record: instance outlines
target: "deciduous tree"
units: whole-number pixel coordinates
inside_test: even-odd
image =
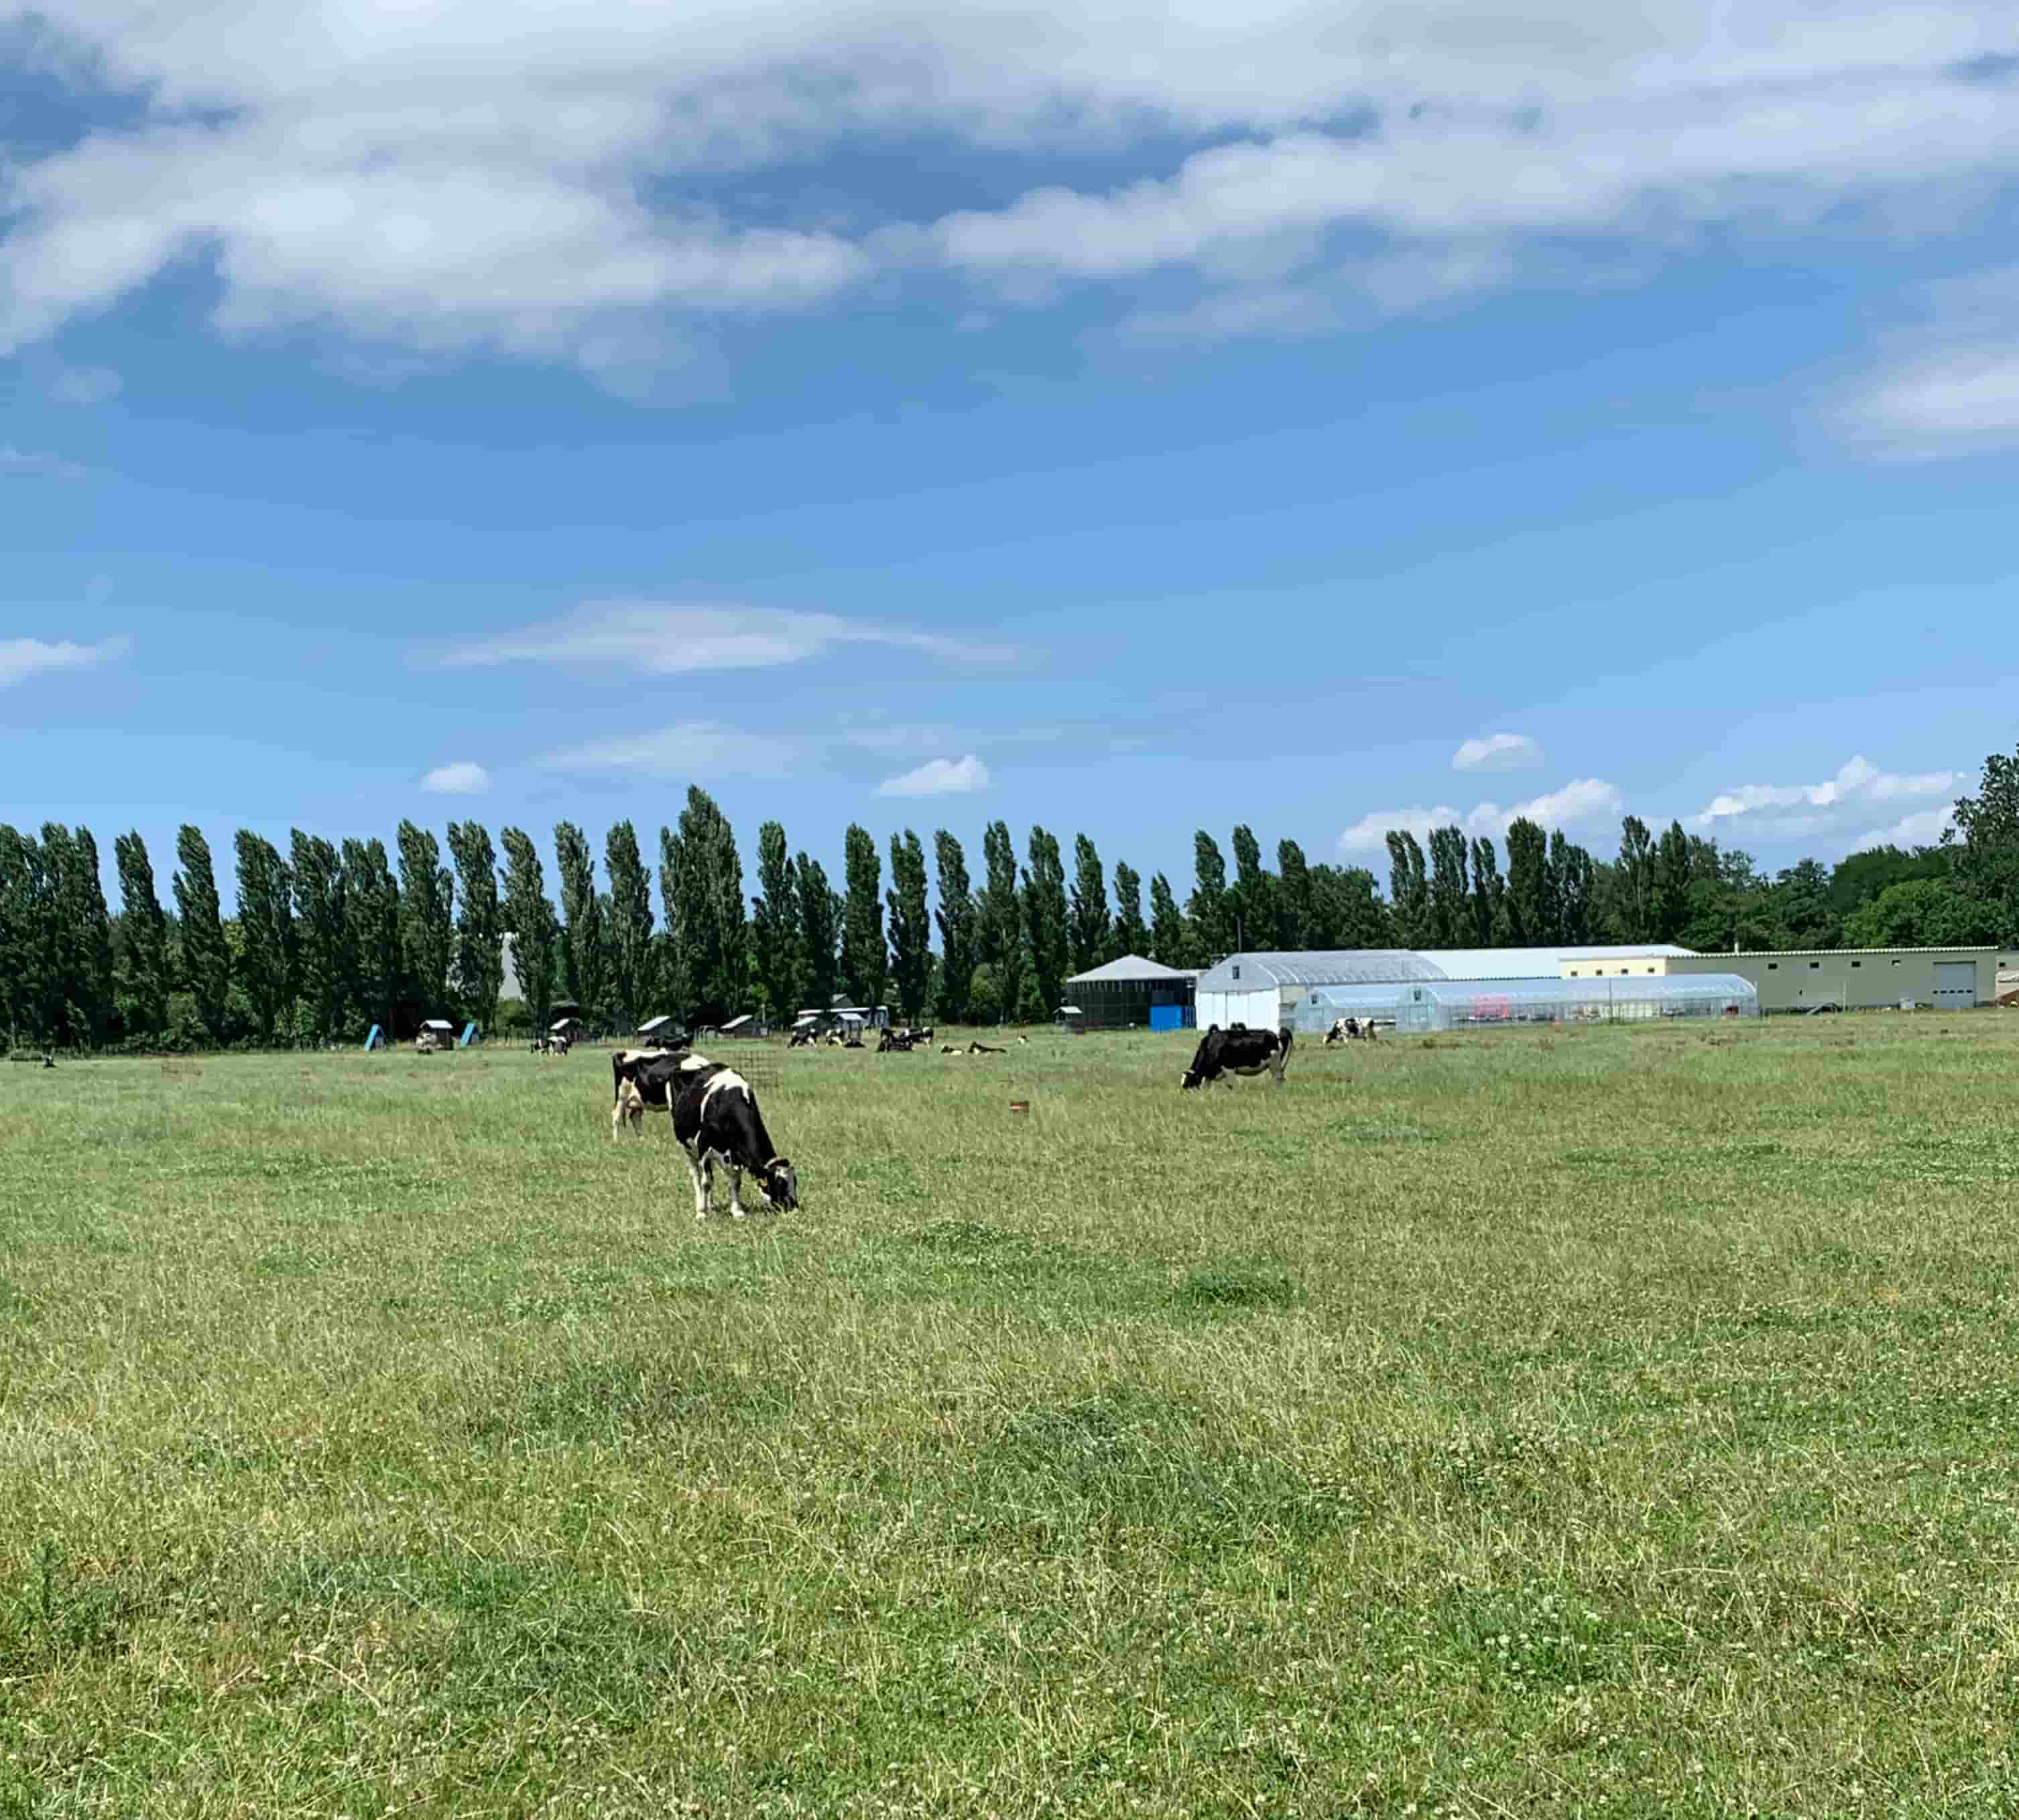
[[[263,1040],[271,1042],[280,1024],[292,1018],[299,949],[292,905],[293,880],[288,865],[270,842],[242,828],[235,836],[237,890],[241,944],[238,975]]]
[[[796,876],[783,825],[770,820],[760,826],[757,856],[757,880],[760,894],[752,900],[751,934],[755,966],[774,1021],[788,1024],[804,1001],[803,943]]]
[[[1057,838],[1040,826],[1033,826],[1028,843],[1028,862],[1022,888],[1024,926],[1041,1017],[1049,1017],[1060,1003],[1069,962],[1068,907],[1063,863]],[[1028,1017],[1030,993],[1026,990],[1019,1004]]]
[[[224,936],[210,849],[201,830],[193,825],[183,825],[177,835],[179,868],[172,879],[180,939],[180,977],[194,999],[198,1014],[213,1042],[223,1042],[227,1036],[230,1012],[230,955]]]
[[[609,886],[607,952],[614,1007],[629,1031],[652,1014],[649,1002],[653,995],[654,920],[649,871],[643,860],[633,825],[627,820],[618,822],[605,836],[605,869]]]
[[[502,941],[504,929],[500,915],[495,852],[487,830],[474,820],[448,825],[448,838],[456,878],[456,914],[454,972],[455,988],[464,1008],[486,1035],[495,1028],[503,976]]]
[[[923,1019],[927,1003],[932,966],[927,872],[923,845],[915,832],[906,829],[901,837],[894,833],[890,843],[891,887],[888,894],[891,981],[902,1013],[913,1023]]]
[[[143,838],[136,830],[115,838],[115,859],[120,884],[124,943],[121,984],[129,1032],[157,1038],[167,1028],[169,996],[172,984],[170,929],[158,896],[152,865]]]
[[[1114,869],[1115,916],[1111,946],[1115,957],[1130,955],[1148,959],[1152,940],[1144,919],[1141,877],[1125,861],[1117,861]]]
[[[880,860],[873,837],[858,825],[850,824],[846,832],[844,848],[844,906],[843,912],[840,966],[843,988],[858,1005],[872,1009],[884,1000],[887,984],[889,959],[883,925]]]
[[[941,1017],[951,1022],[964,1022],[973,1014],[970,1002],[973,978],[979,963],[977,908],[961,842],[948,831],[941,829],[934,835],[937,905],[935,917],[941,938],[938,1001]]]
[[[455,948],[453,875],[441,863],[440,847],[433,834],[404,819],[397,829],[403,965],[407,984],[424,1018],[448,1017],[450,1010],[450,975]]]
[[[1075,837],[1075,868],[1070,896],[1069,924],[1071,963],[1075,972],[1087,971],[1109,960],[1112,925],[1103,865],[1094,842],[1082,833]]]

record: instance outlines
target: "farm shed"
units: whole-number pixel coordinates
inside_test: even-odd
[[[1999,972],[2014,965],[2010,953],[1992,946],[1736,952],[1691,955],[1669,960],[1666,969],[1671,974],[1712,970],[1738,973],[1754,983],[1764,1012],[1806,1011],[1823,1003],[1847,1010],[1896,1007],[1908,999],[1919,1006],[1941,1010],[1966,1009],[1994,1003],[1999,995]]]
[[[1459,1030],[1504,1024],[1639,1021],[1669,1018],[1759,1015],[1759,997],[1749,982],[1737,975],[1713,974],[1499,980],[1443,980],[1314,988],[1295,1009],[1295,1028],[1303,1032],[1323,1032],[1339,1017],[1373,1018],[1402,1032]]]
[[[1084,1027],[1089,1029],[1118,1029],[1142,1027],[1162,1030],[1186,1028],[1192,1024],[1198,972],[1173,969],[1133,953],[1072,977],[1067,982],[1073,1002],[1080,1007]]]
[[[673,1035],[673,1021],[669,1015],[660,1015],[653,1017],[640,1024],[635,1033],[638,1038],[654,1042]]]

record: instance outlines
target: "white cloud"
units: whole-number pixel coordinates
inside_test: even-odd
[[[93,406],[109,401],[121,390],[123,382],[118,373],[104,368],[64,368],[57,373],[49,385],[50,396],[56,403],[82,407]]]
[[[0,351],[44,338],[185,264],[207,269],[228,332],[304,324],[434,357],[473,346],[575,362],[615,390],[651,393],[650,369],[689,360],[697,324],[825,304],[873,280],[948,266],[1011,303],[1169,266],[1194,269],[1214,295],[1134,319],[1138,338],[1322,332],[1348,303],[1388,310],[1513,280],[1571,238],[1626,243],[1667,259],[1739,233],[1771,237],[1906,201],[1917,223],[1966,216],[2019,166],[2019,111],[1997,73],[1971,63],[2011,51],[2009,10],[1977,0],[1758,0],[1736,9],[1677,0],[1546,0],[1490,8],[1428,0],[1203,0],[1154,13],[1049,0],[923,10],[890,0],[702,0],[676,7],[539,0],[359,9],[332,0],[208,9],[67,0],[46,34],[69,82],[117,96],[121,121],[0,177]],[[826,154],[892,140],[1042,161],[1093,150],[1129,175],[1099,194],[1041,183],[1006,207],[956,208],[931,223],[906,223],[901,187],[805,185],[803,171]],[[1893,407],[1947,420],[1956,408],[1933,377]],[[959,324],[993,298],[955,295],[945,307]]]
[[[24,450],[9,444],[0,444],[0,475],[48,478],[68,481],[83,479],[87,471],[80,465],[47,452]]]
[[[868,645],[913,651],[953,663],[998,664],[1017,661],[1021,654],[1012,647],[991,642],[846,619],[838,615],[737,605],[703,605],[647,599],[591,603],[562,618],[426,654],[423,659],[447,668],[486,667],[517,662],[546,663],[581,670],[616,669],[626,677],[780,665],[807,661],[844,645]]]
[[[1832,810],[1847,806],[1943,795],[1957,788],[1960,774],[1946,770],[1919,774],[1884,773],[1861,756],[1854,756],[1832,778],[1817,783],[1782,785],[1747,785],[1718,794],[1694,819],[1698,827],[1713,828],[1750,816],[1759,818],[1746,826],[1763,826],[1771,832],[1794,836],[1817,832],[1835,823],[1835,816],[1813,814],[1760,816],[1760,812],[1791,810]]]
[[[941,758],[932,760],[910,771],[887,778],[879,786],[877,794],[886,796],[920,797],[976,792],[987,788],[991,778],[987,766],[975,755],[969,754],[955,761]]]
[[[1919,461],[2019,448],[2019,266],[2008,266],[1932,287],[1919,295],[1920,323],[1886,338],[1879,364],[1836,408],[1830,416],[1837,432],[1858,450],[1880,460]]]
[[[801,756],[799,746],[788,738],[760,736],[705,722],[685,722],[655,731],[614,736],[549,754],[538,762],[546,769],[571,772],[628,772],[654,778],[683,780],[705,776],[778,776],[790,772]]]
[[[1539,767],[1544,761],[1540,742],[1530,735],[1508,733],[1498,733],[1466,740],[1452,756],[1452,767],[1457,770],[1499,771]]]
[[[1502,838],[1514,820],[1527,818],[1549,830],[1586,828],[1622,814],[1622,799],[1617,787],[1600,778],[1577,779],[1560,789],[1521,803],[1504,807],[1488,800],[1463,813],[1448,805],[1372,811],[1342,832],[1338,844],[1343,853],[1385,850],[1385,836],[1390,829],[1408,830],[1423,843],[1433,828],[1457,825],[1470,836]]]
[[[490,773],[481,765],[471,761],[458,761],[429,770],[421,783],[425,792],[448,795],[477,795],[488,792],[493,781]]]
[[[129,636],[118,636],[88,645],[65,641],[52,643],[29,638],[0,640],[0,687],[7,687],[44,673],[86,667],[122,658],[130,653],[133,643]]]
[[[1953,821],[1953,810],[1951,805],[1942,805],[1908,814],[1889,826],[1872,829],[1853,840],[1848,850],[1854,851],[1881,845],[1893,845],[1907,848],[1937,843]]]

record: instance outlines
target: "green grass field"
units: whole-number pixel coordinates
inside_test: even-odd
[[[1414,1039],[1296,1055],[1289,1078],[1181,1096],[1180,1039],[1052,1036],[995,1061],[742,1049],[807,1202],[798,1215],[701,1226],[663,1120],[613,1145],[604,1053],[331,1056],[0,1068],[0,1818],[164,1815],[1980,1814],[2019,1811],[2019,1358],[2014,1313],[2019,1021],[1985,1013]]]

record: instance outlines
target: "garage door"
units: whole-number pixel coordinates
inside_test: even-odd
[[[1937,1006],[1970,1007],[1976,1004],[1976,968],[1974,963],[1936,963],[1934,968],[1935,977],[1934,998]]]

